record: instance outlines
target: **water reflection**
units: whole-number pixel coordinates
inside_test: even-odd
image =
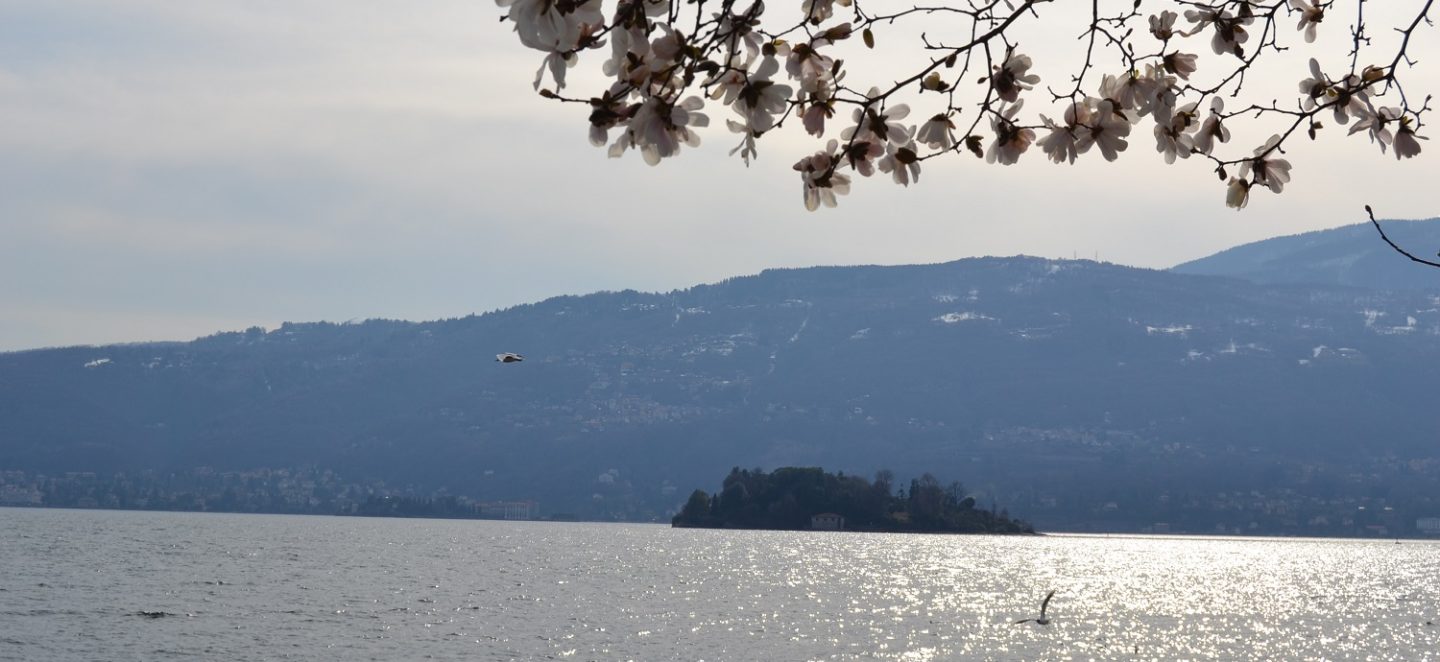
[[[486,659],[801,660],[1419,658],[1440,650],[1440,614],[1440,546],[1432,543],[1067,536],[981,537],[679,530],[656,526],[346,519],[0,510],[0,614],[0,659],[154,658],[166,655],[236,659],[315,659],[414,659],[429,655]],[[1040,600],[1055,589],[1047,626],[1013,622],[1035,616]],[[185,615],[177,618],[137,619],[141,610]]]

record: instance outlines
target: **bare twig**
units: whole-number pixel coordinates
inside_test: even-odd
[[[1386,235],[1383,229],[1376,219],[1370,206],[1366,204],[1365,209],[1371,222],[1379,233],[1382,239],[1393,249],[1411,260],[1428,266],[1440,268],[1440,262],[1434,262],[1417,257],[1399,246]]]

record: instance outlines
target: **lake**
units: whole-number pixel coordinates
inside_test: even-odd
[[[653,525],[385,519],[103,511],[0,509],[0,660],[540,660],[708,660],[1199,659],[1435,659],[1440,647],[1440,575],[1440,545],[1435,542],[1096,536],[1014,537],[692,530]],[[1040,601],[1053,588],[1049,626],[1012,623],[1037,615]]]

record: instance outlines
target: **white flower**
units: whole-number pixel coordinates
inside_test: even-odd
[[[1420,153],[1421,148],[1416,139],[1428,140],[1427,137],[1417,135],[1411,126],[1409,117],[1402,117],[1399,121],[1400,125],[1395,132],[1393,145],[1397,160],[1414,157]]]
[[[843,161],[862,176],[869,177],[875,172],[875,161],[886,153],[885,144],[866,140],[858,140],[849,144],[844,150]]]
[[[878,168],[883,172],[890,173],[894,182],[906,186],[912,181],[918,181],[920,168],[914,142],[909,142],[903,145],[892,141],[887,147],[885,157],[878,162]]]
[[[1158,89],[1162,82],[1154,77],[1134,71],[1117,76],[1109,75],[1104,76],[1099,90],[1102,96],[1114,102],[1113,112],[1124,116],[1129,120],[1136,122],[1151,111],[1162,92]]]
[[[667,26],[661,24],[657,29],[659,35],[652,40],[638,28],[616,30],[611,33],[612,56],[603,65],[603,72],[643,92],[651,88],[665,89],[671,87],[678,81],[673,70],[680,53],[682,36]]]
[[[1230,130],[1224,126],[1220,115],[1223,111],[1224,103],[1221,97],[1213,97],[1211,107],[1211,113],[1202,124],[1193,141],[1194,149],[1205,154],[1211,154],[1215,142],[1226,143],[1230,138]]]
[[[1239,169],[1239,176],[1243,179],[1252,171],[1254,183],[1268,187],[1272,192],[1279,193],[1283,191],[1284,184],[1290,180],[1289,172],[1292,167],[1287,160],[1265,156],[1278,151],[1277,147],[1281,140],[1281,136],[1277,134],[1271,137],[1264,146],[1256,149],[1254,153],[1255,158],[1250,159],[1241,163]]]
[[[1186,159],[1192,153],[1193,139],[1189,133],[1194,126],[1196,102],[1192,102],[1173,114],[1168,119],[1158,118],[1154,131],[1158,151],[1164,154],[1166,164],[1173,164],[1176,158]]]
[[[950,117],[949,112],[936,115],[920,126],[919,130],[916,136],[916,140],[933,149],[940,150],[946,150],[952,147],[955,143],[951,132],[956,128]]]
[[[1017,162],[1020,155],[1024,153],[1035,140],[1035,132],[1030,129],[1017,127],[1013,120],[1023,106],[1022,100],[994,114],[991,119],[991,127],[996,136],[986,153],[986,162],[991,163],[999,163],[1003,165],[1011,165]]]
[[[1313,5],[1307,0],[1290,0],[1290,7],[1300,13],[1300,19],[1297,25],[1297,30],[1303,30],[1306,43],[1312,43],[1316,40],[1318,24],[1323,20],[1325,10],[1317,4]]]
[[[1321,71],[1318,61],[1314,58],[1309,58],[1309,64],[1310,78],[1303,79],[1299,84],[1299,92],[1305,96],[1303,106],[1305,110],[1310,110],[1316,107],[1326,95],[1330,85],[1329,81]]]
[[[786,60],[786,71],[791,77],[800,81],[800,89],[808,93],[828,95],[830,86],[833,81],[832,73],[835,63],[833,59],[817,51],[820,39],[815,45],[797,44],[790,48]]]
[[[1359,115],[1367,110],[1369,105],[1368,96],[1363,86],[1364,82],[1360,76],[1354,75],[1349,75],[1341,82],[1327,89],[1325,93],[1330,99],[1329,103],[1336,123],[1342,125],[1347,124],[1351,114]]]
[[[834,116],[833,100],[820,98],[812,96],[808,102],[802,115],[802,123],[807,133],[820,138],[824,133],[826,120]]]
[[[1177,17],[1175,12],[1166,10],[1159,15],[1151,15],[1149,18],[1149,29],[1152,35],[1163,41],[1167,41],[1174,35],[1174,31],[1173,27]]]
[[[738,152],[741,156],[744,163],[748,167],[750,160],[758,154],[756,146],[756,133],[743,124],[726,119],[727,128],[733,133],[738,133],[743,134],[741,141],[736,147],[729,151],[729,155],[733,156]]]
[[[601,9],[601,0],[496,0],[497,6],[510,8],[506,17],[512,22],[522,44],[528,47],[548,52],[561,52],[574,50],[579,44],[583,29],[587,26],[597,27],[605,24]]]
[[[1027,55],[1012,54],[1002,65],[996,68],[991,78],[991,83],[997,94],[1003,100],[1012,103],[1016,101],[1021,90],[1029,90],[1040,80],[1039,76],[1026,73],[1033,63]]]
[[[660,18],[669,14],[671,7],[671,0],[620,0],[617,4],[614,22],[625,27],[645,27],[647,23],[646,19]]]
[[[821,205],[832,208],[836,206],[836,196],[849,193],[850,177],[833,171],[837,163],[835,154],[838,144],[833,139],[828,142],[826,150],[802,159],[794,165],[793,169],[801,173],[805,206],[809,210],[813,211]]]
[[[1079,127],[1077,147],[1080,153],[1085,153],[1093,146],[1098,147],[1106,161],[1113,161],[1118,157],[1118,153],[1129,147],[1125,137],[1130,134],[1131,124],[1124,117],[1116,114],[1113,99],[1103,99],[1095,106],[1091,121]]]
[[[1051,120],[1042,116],[1042,120],[1050,132],[1039,140],[1039,145],[1048,158],[1055,163],[1074,162],[1078,154],[1077,139],[1073,128],[1054,124]]]
[[[1248,203],[1250,184],[1242,179],[1231,178],[1228,183],[1227,187],[1226,204],[1230,207],[1235,208],[1237,211],[1244,208]]]
[[[1372,114],[1367,108],[1356,114],[1360,118],[1348,133],[1352,135],[1361,131],[1368,131],[1372,143],[1377,141],[1383,154],[1386,150],[1388,145],[1393,142],[1392,134],[1387,124],[1398,121],[1403,114],[1400,108],[1382,107]]]
[[[548,70],[556,84],[556,90],[564,89],[567,69],[572,68],[578,63],[578,57],[573,53],[552,52],[545,57],[533,81],[533,88],[539,91],[545,74]]]
[[[853,110],[852,117],[855,126],[847,127],[842,133],[842,138],[848,140],[855,136],[859,139],[872,139],[884,142],[908,142],[911,136],[906,126],[896,121],[906,118],[910,110],[907,104],[897,104],[884,109],[883,112],[874,110],[870,105]],[[879,98],[879,89],[872,87],[867,95],[872,100]]]
[[[1057,164],[1064,162],[1073,163],[1080,152],[1077,143],[1078,139],[1077,128],[1091,121],[1092,114],[1089,104],[1093,99],[1087,99],[1083,102],[1073,102],[1064,114],[1065,125],[1058,125],[1046,116],[1041,115],[1042,122],[1051,132],[1039,140],[1039,144],[1048,157]]]
[[[1220,55],[1228,53],[1243,57],[1243,44],[1247,41],[1249,36],[1244,26],[1252,22],[1254,18],[1233,16],[1227,11],[1218,11],[1208,9],[1190,10],[1185,11],[1185,18],[1197,25],[1186,36],[1197,34],[1209,26],[1213,28],[1211,47],[1215,54]]]
[[[639,149],[647,164],[656,165],[664,158],[678,154],[681,144],[693,147],[700,145],[699,136],[690,128],[708,126],[708,116],[698,112],[703,106],[703,100],[693,96],[676,105],[659,97],[650,97],[637,109],[625,132],[610,149],[610,155],[615,158],[632,146]]]
[[[1142,115],[1146,112],[1151,112],[1158,116],[1168,116],[1172,112],[1177,99],[1175,84],[1177,79],[1173,76],[1165,75],[1163,67],[1159,67],[1146,63],[1144,77],[1152,82],[1150,86],[1142,91],[1146,92],[1139,110]]]
[[[1189,80],[1189,75],[1197,70],[1197,55],[1182,53],[1177,51],[1164,56],[1163,60],[1163,64],[1165,71],[1175,74],[1185,80]]]
[[[732,105],[734,111],[745,119],[745,123],[753,132],[762,133],[773,128],[776,115],[782,114],[786,110],[792,90],[790,86],[775,83],[771,78],[780,69],[776,58],[765,57],[754,72],[747,73],[742,70],[730,69],[719,77],[717,86],[711,94],[712,99],[723,99],[722,104]]]
[[[718,25],[716,34],[723,35],[726,48],[725,59],[728,60],[737,56],[743,47],[749,59],[755,58],[761,52],[763,38],[756,30],[759,24],[759,17],[748,13],[736,14],[717,14],[713,15]]]
[[[621,83],[616,83],[600,97],[590,99],[592,110],[589,119],[590,123],[589,138],[592,145],[603,146],[608,142],[608,129],[629,121],[639,107],[638,104],[627,105],[623,103],[625,95],[625,86]]]
[[[802,10],[808,21],[816,25],[830,18],[833,14],[833,6],[837,1],[840,5],[848,7],[852,4],[851,0],[802,0]]]

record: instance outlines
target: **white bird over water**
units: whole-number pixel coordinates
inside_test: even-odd
[[[1047,611],[1048,605],[1056,592],[1056,590],[1051,590],[1047,595],[1042,602],[1040,610],[1040,614],[1038,618],[1018,620],[1014,624],[1021,624],[1034,621],[1037,625],[1047,625],[1051,622],[1047,615]]]
[[[519,354],[508,352],[496,354],[496,362],[511,363],[520,362],[524,360],[523,356]]]

